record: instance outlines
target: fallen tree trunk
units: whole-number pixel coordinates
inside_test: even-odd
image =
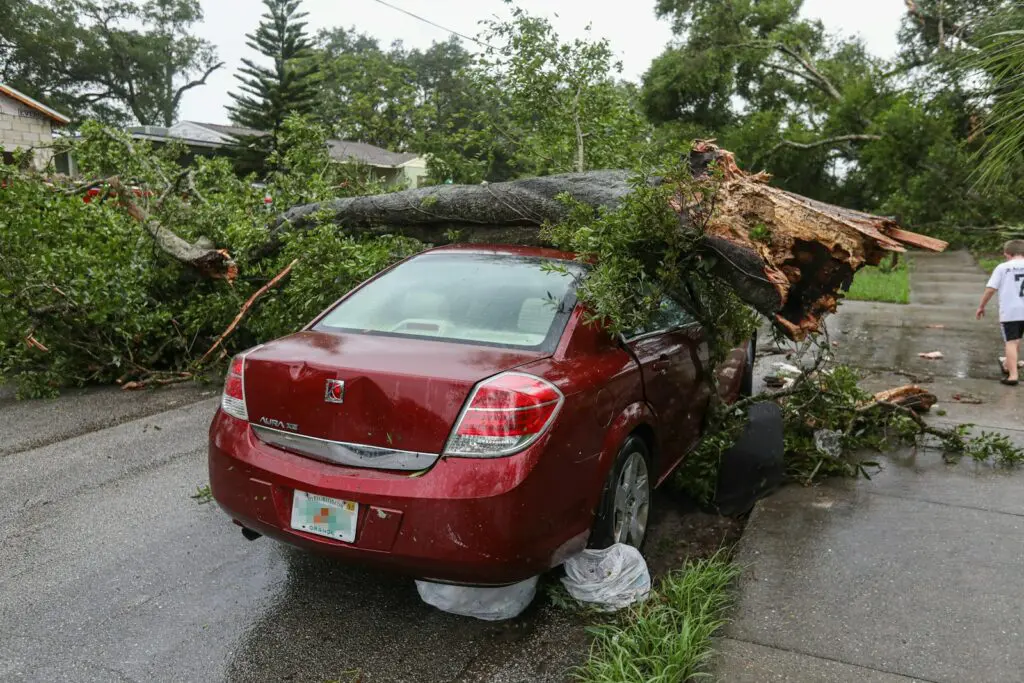
[[[434,244],[447,242],[447,233],[457,232],[459,241],[474,243],[538,245],[544,243],[538,229],[544,223],[555,223],[566,217],[569,208],[557,196],[566,195],[581,203],[595,207],[615,208],[630,191],[629,173],[619,170],[603,170],[589,172],[564,174],[490,184],[431,186],[387,194],[343,198],[291,208],[276,220],[270,234],[271,242],[261,249],[273,249],[278,238],[285,231],[304,228],[316,223],[316,218],[325,215],[349,232],[365,234],[400,234]]]
[[[680,215],[680,230],[703,230],[702,246],[717,256],[717,271],[746,303],[778,323],[789,337],[799,340],[820,327],[823,316],[836,310],[840,290],[849,286],[855,272],[866,265],[877,265],[887,252],[904,252],[908,246],[941,252],[947,243],[904,230],[893,220],[826,204],[769,186],[767,174],[747,174],[737,167],[732,154],[706,142],[697,142],[690,153],[690,165],[695,177],[705,177],[712,162],[722,173],[714,203],[714,212],[703,226],[690,225],[685,198],[679,194],[673,207]],[[275,221],[268,243],[257,252],[263,255],[274,252],[284,231],[303,229],[326,217],[349,234],[400,234],[437,244],[456,241],[474,243],[543,244],[542,225],[563,220],[570,209],[558,198],[563,195],[595,208],[613,208],[632,190],[626,171],[594,171],[471,186],[434,186],[381,195],[340,199],[292,208]],[[750,235],[757,228],[757,240]]]

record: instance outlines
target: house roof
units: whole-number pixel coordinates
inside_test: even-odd
[[[358,161],[372,166],[396,168],[411,160],[416,159],[419,155],[410,152],[404,153],[394,152],[366,143],[338,140],[328,140],[328,145],[331,157],[339,161]]]
[[[234,139],[245,136],[258,136],[267,135],[265,131],[245,127],[189,121],[181,121],[170,127],[148,126],[136,126],[128,129],[134,137],[159,141],[171,138],[181,139],[191,145],[215,148],[231,144]],[[415,159],[420,158],[418,154],[409,152],[394,152],[366,143],[333,139],[327,141],[330,155],[334,160],[349,162],[353,161],[380,168],[398,168]]]
[[[32,98],[24,94],[10,86],[0,83],[0,92],[43,114],[59,124],[65,125],[71,122],[69,118],[52,109]]]
[[[263,136],[267,134],[265,131],[246,127],[189,121],[189,123],[211,129],[220,133],[234,137],[253,136]]]

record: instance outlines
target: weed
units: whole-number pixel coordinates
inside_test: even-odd
[[[553,606],[559,609],[569,612],[577,612],[583,610],[583,605],[572,597],[564,586],[559,580],[544,583],[544,591]]]
[[[1005,259],[996,254],[982,254],[974,253],[975,257],[979,265],[985,272],[989,274],[1001,263],[1005,260]]]
[[[192,499],[196,500],[198,504],[204,504],[213,500],[212,493],[209,484],[198,486],[197,487],[196,493],[190,496]]]
[[[740,568],[729,560],[726,551],[720,551],[710,558],[689,562],[681,569],[668,574],[647,600],[634,606],[614,623],[588,628],[594,638],[588,658],[574,673],[575,679],[589,683],[620,683],[624,681],[644,681],[650,683],[676,683],[704,675],[713,652],[711,638],[726,623],[725,614],[732,602],[729,587],[740,572]]]

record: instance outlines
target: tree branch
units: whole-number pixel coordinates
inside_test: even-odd
[[[941,251],[946,244],[935,241],[923,244],[921,235],[899,232],[893,220],[814,201],[770,186],[765,174],[745,174],[736,164],[732,154],[706,141],[697,141],[689,152],[689,169],[698,185],[706,180],[712,163],[722,178],[713,198],[715,211],[695,217],[682,193],[667,202],[679,215],[679,229],[699,237],[702,245],[715,252],[714,271],[747,303],[777,322],[791,338],[800,339],[820,327],[821,317],[837,308],[839,288],[863,265],[876,265],[888,251],[905,251],[907,244]],[[540,227],[564,220],[572,210],[566,196],[596,211],[616,208],[634,189],[629,172],[604,170],[530,178],[486,185],[448,185],[418,188],[380,195],[344,198],[292,208],[278,219],[266,242],[249,253],[254,260],[280,251],[284,231],[301,230],[330,220],[342,233],[371,235],[398,234],[434,244],[450,242],[450,230],[458,230],[460,242],[533,245],[550,244],[550,236]],[[758,224],[772,235],[771,246],[749,235]],[[657,260],[659,246],[651,244],[651,257]],[[650,185],[661,185],[666,179],[648,178]],[[679,192],[688,192],[686,183],[680,181]]]
[[[299,259],[294,259],[281,271],[272,279],[251,295],[244,304],[234,319],[198,361],[198,365],[202,365],[207,359],[235,329],[251,308],[256,300],[276,285],[288,275],[294,266],[298,263]]]
[[[765,62],[763,66],[783,72],[802,79],[816,86],[818,85],[815,79],[811,76],[804,72],[782,65],[771,62]]]
[[[172,111],[177,111],[181,98],[186,91],[198,86],[205,85],[208,78],[213,73],[225,65],[225,62],[218,62],[206,70],[200,79],[195,81],[190,82],[177,89],[174,94],[172,100]],[[166,122],[166,125],[172,125],[173,122]]]
[[[813,78],[812,80],[816,82],[822,90],[836,101],[842,101],[842,96],[839,91],[831,82],[810,60],[810,59],[796,50],[780,42],[775,44],[775,48],[799,62]]]
[[[179,261],[195,268],[211,277],[233,279],[236,269],[234,262],[225,251],[205,248],[191,244],[163,226],[130,198],[131,192],[121,182],[120,178],[115,176],[108,179],[109,186],[117,193],[118,199],[128,213],[140,223],[162,251]]]
[[[952,36],[964,43],[971,45],[972,32],[968,30],[966,26],[949,21],[940,13],[938,17],[925,13],[915,0],[904,0],[909,14],[917,20],[923,32],[927,31],[930,23],[937,26],[939,41],[939,49],[942,50],[944,40],[946,35],[951,32]]]
[[[770,150],[768,154],[771,155],[783,147],[787,146],[799,149],[810,149],[825,146],[835,145],[836,143],[858,141],[870,141],[881,140],[882,136],[871,134],[849,134],[845,135],[831,137],[807,143],[802,143],[789,140],[783,139]]]

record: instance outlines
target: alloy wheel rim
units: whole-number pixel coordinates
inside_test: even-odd
[[[614,502],[613,533],[613,541],[639,547],[645,535],[648,518],[650,499],[649,477],[646,460],[640,452],[631,452],[627,458],[616,483]]]

